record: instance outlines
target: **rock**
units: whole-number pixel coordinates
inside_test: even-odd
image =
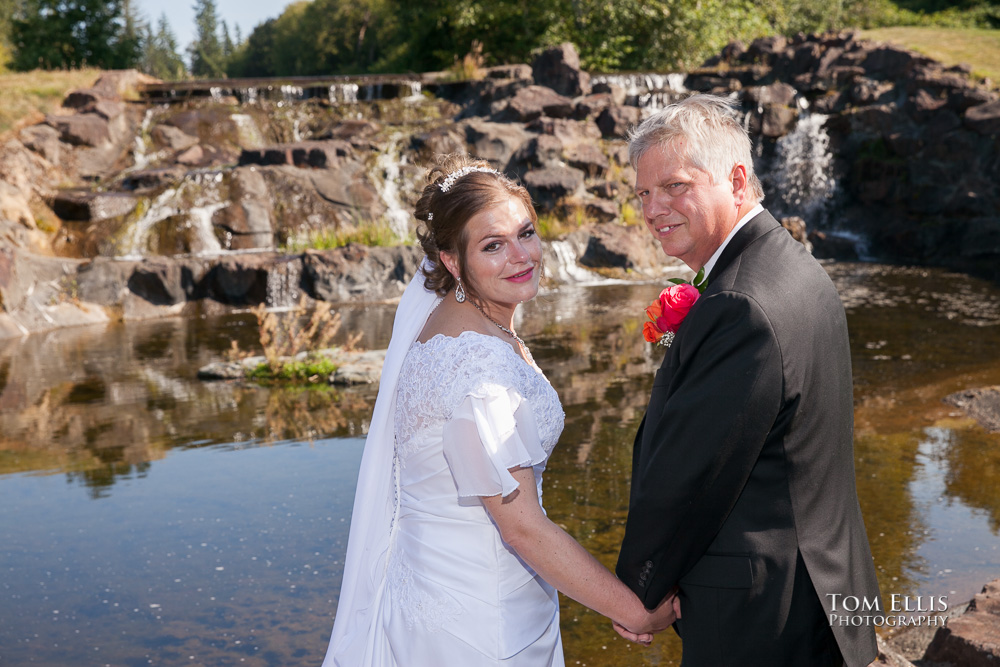
[[[815,230],[808,234],[808,240],[812,245],[813,253],[817,258],[826,259],[832,259],[840,261],[858,261],[859,257],[855,239]]]
[[[787,44],[787,40],[784,36],[778,35],[763,37],[757,39],[752,42],[740,58],[741,62],[771,64],[776,59],[777,55],[783,52]]]
[[[558,139],[566,149],[582,143],[600,143],[601,133],[595,124],[591,122],[566,119],[556,119],[543,116],[528,124],[526,129],[544,135],[550,135]]]
[[[580,170],[569,167],[557,166],[534,170],[527,173],[523,178],[524,184],[536,205],[541,210],[548,211],[554,209],[560,200],[566,197],[578,194],[582,189],[585,175]]]
[[[521,79],[530,80],[532,77],[532,67],[521,62],[520,64],[502,65],[492,67],[484,69],[484,77],[494,79]]]
[[[263,253],[262,254],[229,256],[221,258],[206,274],[200,286],[204,295],[226,305],[235,306],[251,306],[267,302],[268,294],[268,276],[276,259],[273,254]]]
[[[200,368],[197,373],[198,379],[205,380],[235,380],[245,378],[247,370],[243,363],[237,361],[232,362],[214,362]]]
[[[964,411],[972,418],[979,422],[986,430],[993,432],[1000,432],[1000,386],[971,389],[948,395],[943,400],[947,403],[958,407]]]
[[[965,613],[947,621],[945,626],[938,630],[924,655],[924,660],[968,667],[994,667],[1000,663],[1000,580],[994,580],[986,585],[982,590],[970,603]]]
[[[989,136],[993,136],[1000,135],[1000,100],[968,108],[963,115],[963,122],[966,127],[982,135]]]
[[[525,123],[544,115],[557,118],[567,118],[573,114],[573,102],[568,98],[558,94],[548,88],[534,85],[519,89],[516,94],[508,100],[500,102],[491,119],[498,122],[518,122]]]
[[[23,129],[19,134],[20,141],[27,147],[40,155],[53,164],[58,164],[62,157],[62,145],[60,141],[61,132],[50,125],[44,124],[38,124]]]
[[[552,166],[560,166],[563,150],[563,144],[559,139],[551,135],[543,134],[532,137],[523,143],[512,156],[505,170],[515,175],[519,178],[523,178],[524,174],[531,170]]]
[[[507,165],[514,153],[524,142],[529,136],[525,130],[519,126],[505,123],[497,123],[475,119],[471,119],[462,123],[468,143],[474,156],[487,160],[496,168],[502,169]]]
[[[332,385],[349,386],[365,384],[374,384],[379,381],[385,358],[386,350],[359,352],[358,354],[342,353],[334,357],[335,363],[339,363],[337,369],[328,380]]]
[[[618,218],[618,207],[614,202],[600,199],[587,202],[584,209],[587,217],[602,223],[611,222]]]
[[[175,166],[140,170],[130,172],[122,181],[122,187],[128,191],[140,191],[160,188],[164,186],[178,183],[184,178],[185,170]]]
[[[344,157],[351,155],[352,151],[350,144],[341,140],[327,140],[325,141],[307,141],[288,144],[281,144],[258,149],[243,149],[239,158],[239,165],[290,165],[298,167],[331,168],[339,165]]]
[[[601,223],[593,226],[590,232],[586,247],[579,261],[581,265],[592,268],[605,268],[634,269],[652,266],[663,257],[657,255],[658,247],[654,248],[651,238],[643,227],[628,227],[611,223]]]
[[[614,199],[620,190],[622,185],[616,181],[602,181],[588,186],[587,191],[596,196],[605,199]]]
[[[611,93],[599,92],[579,98],[574,105],[573,117],[577,119],[586,119],[597,114],[606,108],[614,105],[624,103],[624,90],[619,87],[621,100],[617,103]]]
[[[809,240],[805,221],[801,217],[793,216],[781,219],[781,224],[792,236],[795,240],[801,243],[811,252],[813,247]]]
[[[189,148],[195,145],[198,141],[197,137],[191,136],[179,128],[170,125],[162,124],[158,124],[152,130],[150,134],[155,146],[162,148],[166,148],[173,151],[181,151]]]
[[[112,192],[94,192],[75,190],[60,191],[51,201],[51,208],[61,219],[71,221],[83,221],[92,222],[110,219],[126,215],[132,212],[138,205],[137,198],[126,193]]]
[[[62,107],[81,110],[88,107],[96,103],[103,98],[102,94],[97,90],[93,88],[83,88],[74,90],[67,94],[62,103]]]
[[[154,305],[172,305],[183,303],[193,291],[193,281],[190,272],[185,272],[184,267],[176,262],[158,258],[143,261],[136,266],[127,283],[129,290],[134,294],[144,299]]]
[[[593,85],[591,95],[582,97],[581,100],[585,100],[595,95],[610,95],[614,105],[621,106],[625,104],[626,98],[626,91],[622,86],[606,82],[599,82]]]
[[[628,132],[638,126],[641,120],[641,111],[637,107],[621,106],[606,107],[599,115],[596,121],[598,127],[605,138],[627,138]]]
[[[85,113],[69,116],[62,116],[50,115],[46,117],[46,123],[59,131],[61,140],[69,144],[77,146],[81,145],[98,147],[111,142],[111,135],[107,119],[92,113]]]
[[[370,247],[350,244],[346,247],[325,251],[307,251],[303,257],[303,289],[311,298],[336,303],[382,300],[399,297],[414,274],[423,255],[419,248],[407,246],[391,247]]]
[[[582,143],[565,150],[565,161],[572,167],[579,169],[592,178],[599,178],[605,175],[610,165],[607,157],[598,146],[592,143]]]
[[[766,137],[771,138],[779,138],[791,132],[794,128],[798,118],[798,110],[793,108],[776,106],[771,105],[765,107],[761,122],[761,134]]]
[[[463,152],[466,148],[465,140],[450,126],[443,126],[427,132],[411,135],[411,148],[419,153],[422,159],[431,164],[437,156]]]
[[[30,230],[36,230],[35,220],[28,202],[23,192],[18,188],[4,181],[0,181],[0,220],[10,221]]]
[[[230,183],[230,205],[221,210],[213,220],[213,224],[224,231],[226,249],[240,250],[251,249],[270,249],[274,247],[274,206],[265,180],[261,171],[254,167],[244,166],[234,170]]]
[[[196,144],[179,153],[175,158],[175,162],[182,165],[192,167],[199,166],[207,162],[205,149],[200,145]]]
[[[536,84],[549,87],[561,95],[575,97],[590,94],[590,75],[580,69],[579,56],[574,46],[567,42],[558,46],[547,49],[538,54],[531,63],[533,78]]]
[[[744,89],[744,97],[750,102],[757,105],[766,105],[791,106],[795,100],[796,90],[791,86],[783,82],[778,82],[765,86],[755,86]]]

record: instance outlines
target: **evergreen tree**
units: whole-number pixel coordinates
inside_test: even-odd
[[[21,70],[38,68],[51,69],[88,66],[118,69],[135,66],[138,58],[138,32],[133,22],[133,33],[130,37],[125,30],[127,20],[124,0],[23,0],[11,21],[11,42],[13,49],[13,68]]]
[[[219,34],[219,22],[215,0],[197,0],[194,6],[196,26],[196,38],[189,48],[191,59],[191,73],[197,77],[220,78],[225,76],[225,62],[222,43]]]
[[[184,62],[178,52],[178,45],[165,14],[160,15],[155,33],[147,26],[141,70],[160,79],[179,79],[184,77],[186,72]]]

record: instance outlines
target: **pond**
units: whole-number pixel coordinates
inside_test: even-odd
[[[325,650],[337,601],[358,465],[376,388],[337,390],[274,389],[248,384],[198,381],[197,368],[224,357],[234,339],[243,350],[255,350],[256,324],[249,313],[187,321],[169,320],[57,331],[0,344],[0,647],[0,663],[50,665],[319,665]],[[963,388],[1000,384],[1000,287],[970,278],[929,269],[836,263],[826,264],[847,307],[855,372],[856,456],[859,494],[884,595],[945,595],[952,606],[967,600],[1000,571],[1000,434],[989,434],[940,399]],[[643,413],[659,355],[640,335],[644,310],[660,286],[609,284],[553,290],[523,307],[518,327],[565,404],[566,428],[546,474],[545,503],[550,515],[610,567],[614,564],[626,514],[632,437]],[[679,663],[679,641],[665,632],[649,650],[624,643],[601,617],[563,598],[562,624],[568,665],[670,665]],[[343,309],[343,333],[362,331],[364,347],[385,347],[395,307],[378,305]]]

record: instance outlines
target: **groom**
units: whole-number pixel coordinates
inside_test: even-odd
[[[868,620],[880,606],[878,585],[856,493],[852,442],[853,416],[851,363],[844,309],[826,272],[762,207],[763,190],[753,171],[750,140],[726,100],[698,94],[670,106],[643,122],[632,135],[629,148],[646,225],[667,254],[708,275],[708,285],[681,325],[655,377],[647,412],[635,438],[629,513],[616,574],[652,609],[676,588],[682,616],[675,626],[682,639],[684,667],[868,665],[877,656],[874,628]]]

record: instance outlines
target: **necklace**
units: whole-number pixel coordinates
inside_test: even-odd
[[[472,301],[473,306],[475,306],[485,318],[510,336],[515,339],[522,349],[527,350],[526,346],[523,340],[515,333],[510,329],[498,322],[488,315],[480,305],[474,301]]]

